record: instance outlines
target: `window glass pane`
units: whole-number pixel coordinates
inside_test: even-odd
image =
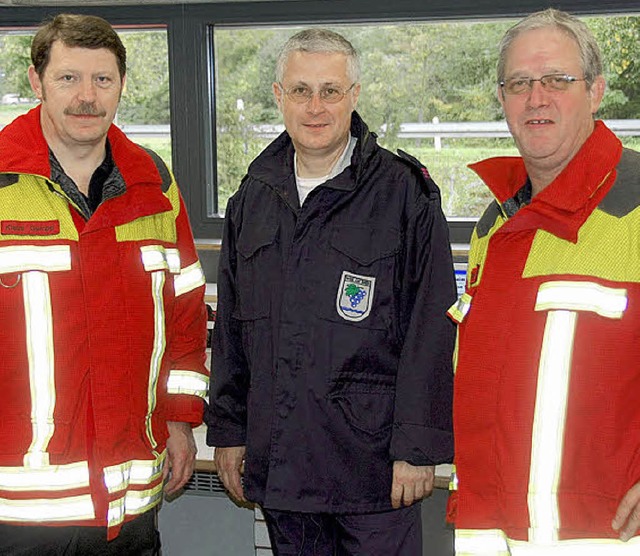
[[[442,190],[443,206],[448,218],[478,218],[492,198],[487,189],[466,165],[491,156],[518,155],[508,132],[496,94],[497,45],[512,20],[380,25],[345,25],[327,26],[348,38],[360,53],[362,61],[362,90],[357,108],[371,129],[378,133],[380,143],[391,150],[400,148],[420,158]],[[214,32],[218,203],[222,214],[229,196],[236,190],[251,160],[283,129],[271,90],[277,53],[287,38],[304,27],[259,28],[215,27]],[[634,62],[640,55],[640,17],[599,17],[586,19],[602,48],[606,64],[605,76],[609,84],[599,115],[605,119],[636,118],[640,105],[640,65]],[[623,137],[624,142],[631,145],[638,141],[635,137]]]
[[[165,29],[152,28],[148,29],[117,29],[127,50],[127,81],[115,121],[132,140],[155,151],[170,165],[171,161],[171,149],[167,34]],[[0,30],[0,127],[9,123],[17,116],[26,112],[37,104],[27,78],[27,70],[30,64],[30,45],[35,30]]]

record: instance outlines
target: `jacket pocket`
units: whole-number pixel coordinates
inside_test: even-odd
[[[265,223],[260,223],[256,225],[243,227],[237,241],[237,268],[236,272],[237,286],[237,298],[233,317],[239,320],[254,320],[267,317],[270,313],[270,290],[280,265],[277,244],[278,228],[277,224]]]
[[[394,288],[397,254],[400,249],[400,233],[392,228],[371,227],[364,225],[342,225],[331,228],[325,264],[327,272],[322,274],[330,277],[320,288],[324,291],[320,317],[329,320],[357,327],[384,330],[389,330],[394,313]]]
[[[333,406],[343,415],[346,423],[353,430],[362,434],[375,437],[387,435],[392,427],[394,410],[395,394],[395,376],[352,373],[343,373],[333,381],[332,387],[328,397]]]

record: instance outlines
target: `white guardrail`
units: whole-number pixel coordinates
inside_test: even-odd
[[[398,132],[398,137],[403,139],[442,138],[462,138],[466,137],[485,138],[508,137],[510,136],[505,120],[495,122],[460,122],[402,123]],[[145,137],[170,138],[170,125],[120,125],[121,130],[131,137]],[[640,120],[614,120],[604,120],[608,127],[619,136],[640,136]],[[258,137],[271,140],[278,136],[284,129],[283,124],[271,125],[262,125],[246,126]],[[384,126],[379,132],[379,135],[384,136],[386,130]]]

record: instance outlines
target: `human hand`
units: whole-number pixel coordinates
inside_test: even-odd
[[[634,485],[624,496],[617,509],[616,514],[612,522],[612,528],[619,532],[619,538],[623,541],[627,541],[636,534],[640,525],[640,482]]]
[[[167,426],[169,433],[169,437],[167,440],[167,461],[163,470],[163,478],[166,479],[170,476],[164,487],[164,492],[169,495],[174,494],[184,486],[191,476],[194,470],[197,448],[190,423],[170,421],[168,421]]]
[[[234,447],[216,447],[214,453],[214,459],[218,475],[220,479],[232,498],[239,503],[248,502],[245,498],[241,481],[241,469],[246,450],[246,446],[238,446]]]
[[[393,478],[391,494],[392,507],[397,510],[401,505],[408,506],[421,499],[430,495],[433,489],[435,470],[434,466],[414,466],[404,461],[395,461],[393,465]]]

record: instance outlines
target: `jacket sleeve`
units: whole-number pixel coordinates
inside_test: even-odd
[[[207,425],[207,445],[219,447],[241,446],[246,444],[247,399],[249,384],[249,370],[243,348],[241,322],[233,317],[236,305],[237,294],[236,281],[236,219],[235,200],[232,196],[227,207],[223,235],[223,239],[218,271],[218,303],[216,319],[212,337],[212,365],[214,376],[210,391],[210,402],[205,414],[205,421]]]
[[[403,260],[401,266],[399,315],[402,346],[396,382],[396,394],[390,456],[392,461],[403,460],[415,465],[433,465],[453,461],[452,411],[453,381],[452,358],[455,334],[455,326],[445,314],[457,297],[447,223],[441,209],[439,190],[428,176],[421,176],[423,193],[419,198],[414,213],[409,217],[403,249]]]
[[[204,301],[205,279],[196,251],[186,209],[174,180],[166,194],[171,201],[174,208],[176,228],[176,240],[180,263],[179,273],[174,274],[175,301],[171,321],[167,323],[167,343],[165,355],[169,368],[166,390],[162,389],[163,395],[161,400],[163,415],[167,421],[177,421],[188,422],[195,426],[201,424],[206,394],[208,389],[209,373],[205,366],[206,354],[207,313]]]

